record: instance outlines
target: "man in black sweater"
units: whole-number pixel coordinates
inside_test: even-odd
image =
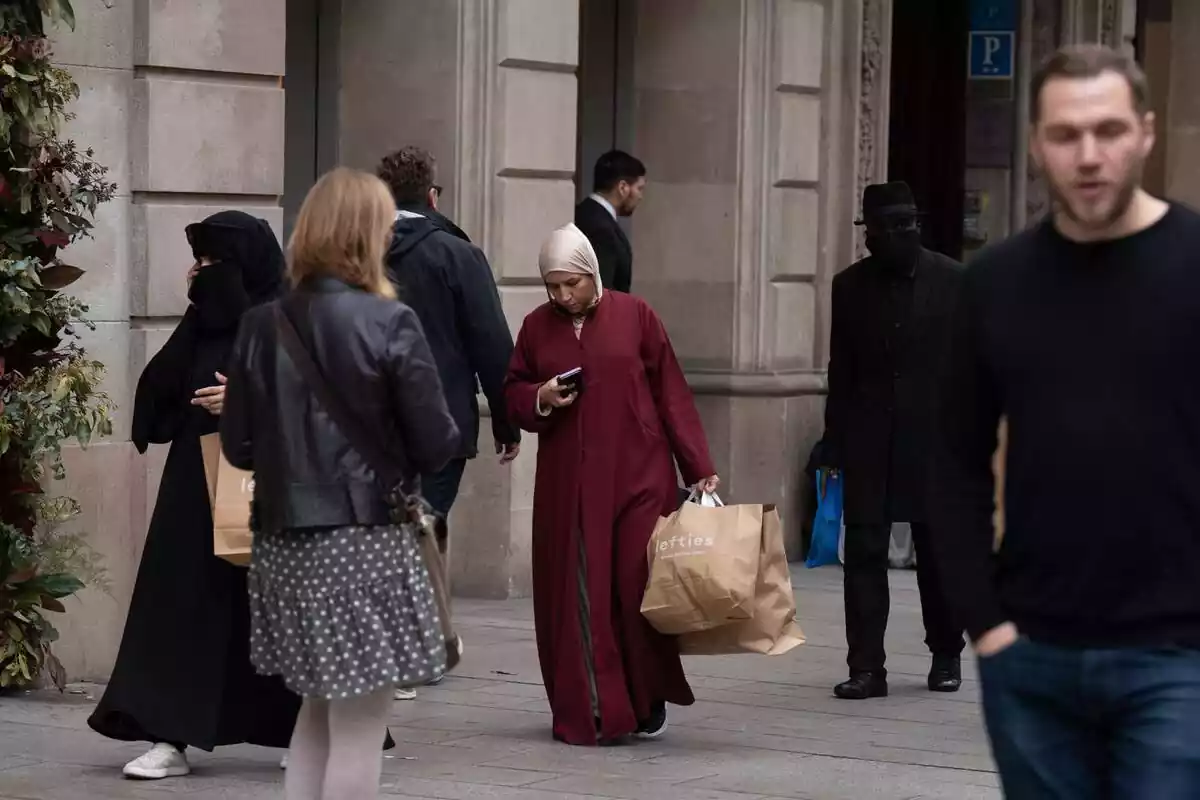
[[[628,293],[632,284],[632,247],[617,219],[632,215],[641,201],[646,184],[646,168],[640,160],[622,151],[614,150],[601,156],[595,164],[593,178],[593,193],[576,207],[575,223],[588,238],[596,254],[600,270],[601,282],[605,289]]]
[[[1045,63],[1032,81],[1031,150],[1054,200],[1053,217],[978,256],[963,282],[945,388],[939,503],[935,506],[934,541],[947,587],[978,652],[985,718],[1006,794],[1019,799],[1200,798],[1200,215],[1150,196],[1139,187],[1143,166],[1155,140],[1145,76],[1131,58],[1106,47],[1087,45],[1062,49]],[[1003,542],[994,554],[992,457],[1002,416],[1008,423]]]

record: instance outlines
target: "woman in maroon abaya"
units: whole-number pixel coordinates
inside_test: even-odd
[[[686,483],[711,491],[719,484],[690,390],[660,319],[645,302],[627,293],[603,293],[595,254],[586,237],[572,224],[555,231],[542,249],[538,263],[551,300],[524,319],[506,382],[509,413],[522,428],[539,435],[533,522],[533,573],[536,635],[543,677],[552,711],[555,738],[576,745],[604,744],[630,734],[654,739],[666,730],[666,703],[689,706],[695,700],[684,675],[675,639],[657,633],[641,616],[640,607],[648,576],[646,549],[658,517],[678,507],[676,462]],[[557,377],[576,369],[581,371],[570,379]]]

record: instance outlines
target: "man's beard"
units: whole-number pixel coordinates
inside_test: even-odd
[[[1069,195],[1047,176],[1048,190],[1055,208],[1080,227],[1088,230],[1099,231],[1114,225],[1129,209],[1141,181],[1141,165],[1132,168],[1124,180],[1116,189],[1111,208],[1099,218],[1073,206],[1069,199]]]

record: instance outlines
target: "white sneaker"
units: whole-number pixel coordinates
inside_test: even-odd
[[[397,688],[394,695],[394,699],[400,701],[408,701],[415,700],[417,696],[416,689],[401,688]]]
[[[158,780],[170,777],[180,777],[189,775],[191,770],[185,754],[169,744],[157,743],[148,752],[125,765],[122,773],[128,778],[146,780]]]

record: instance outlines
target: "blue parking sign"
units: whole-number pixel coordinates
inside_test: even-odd
[[[969,35],[969,79],[1011,79],[1013,75],[1013,67],[1015,43],[1015,33],[1011,31],[971,31]]]

